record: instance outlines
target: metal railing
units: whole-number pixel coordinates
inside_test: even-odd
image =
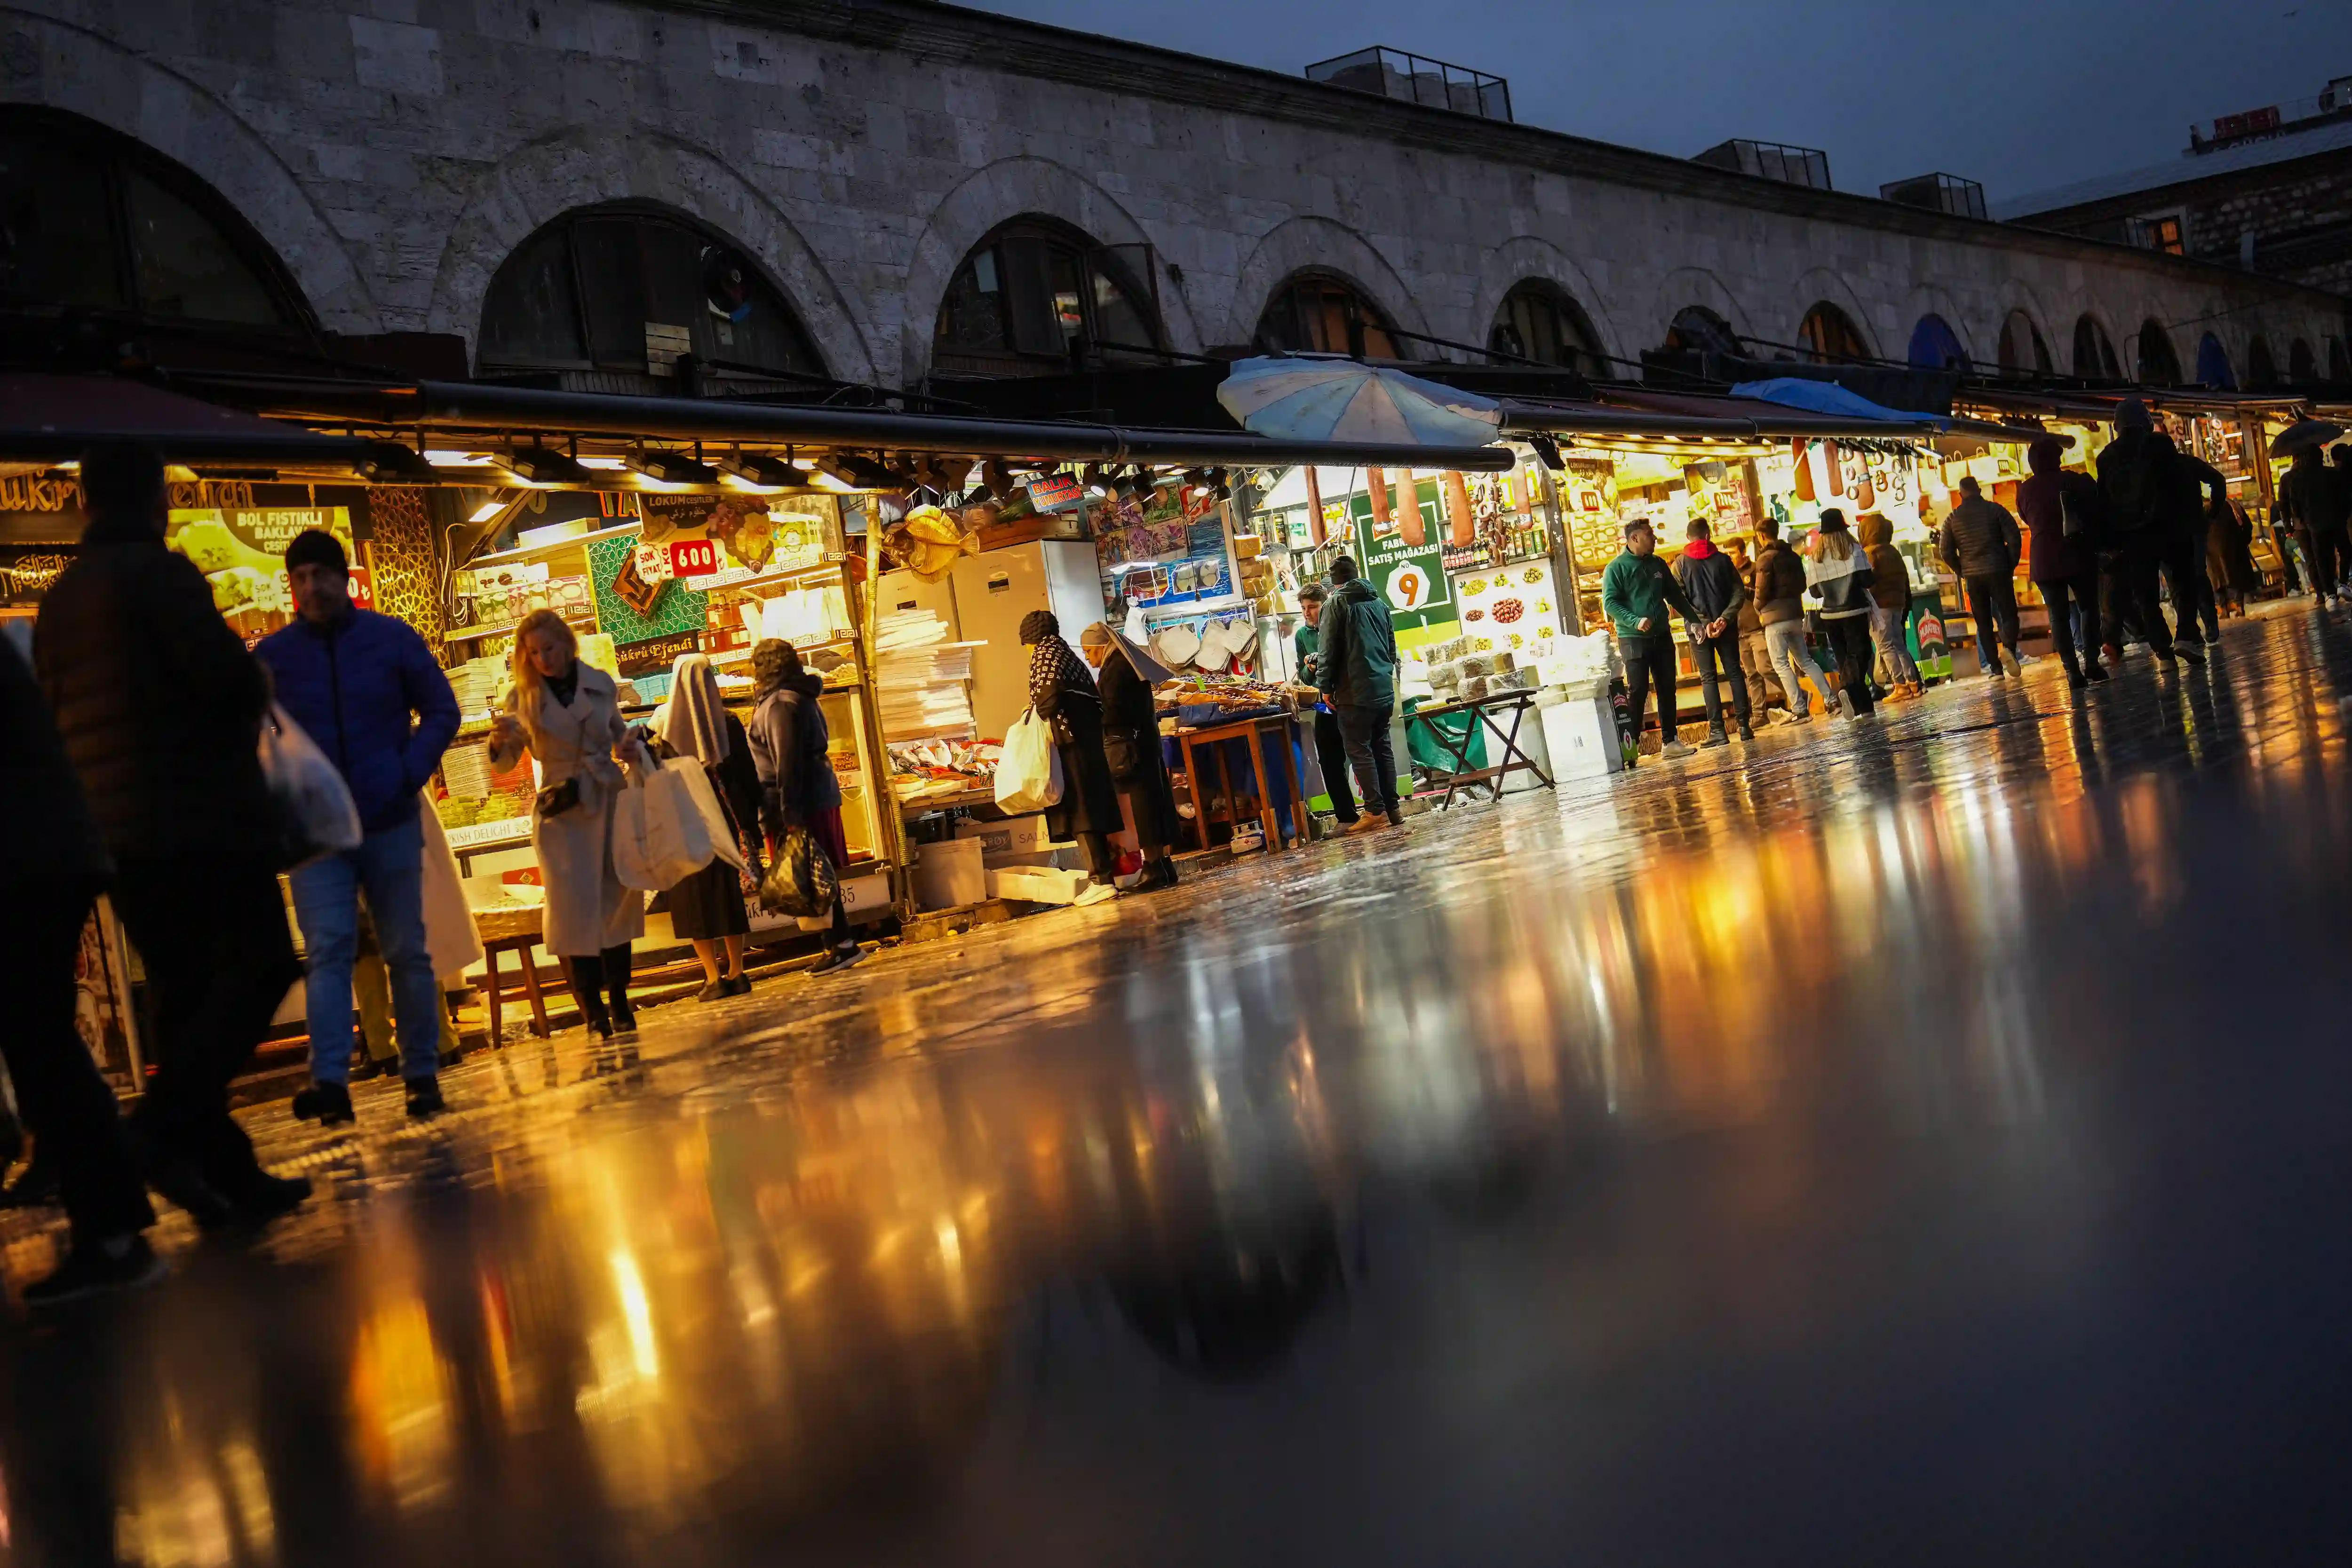
[[[1827,154],[1819,150],[1738,139],[1726,141],[1694,156],[1692,162],[1824,191],[1832,188]]]
[[[1513,120],[1507,80],[1500,77],[1379,45],[1307,66],[1305,75],[1310,79],[1389,98],[1506,121]]]
[[[2336,79],[2322,93],[2190,124],[2190,152],[2206,152],[2248,141],[2292,132],[2310,123],[2352,114],[2352,77]]]

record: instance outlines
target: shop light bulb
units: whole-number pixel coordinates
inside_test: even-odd
[[[580,466],[586,468],[607,471],[617,471],[625,469],[626,465],[623,458],[609,456],[586,456],[576,458]]]
[[[426,461],[436,467],[452,467],[462,468],[488,466],[492,460],[489,454],[451,449],[427,449],[425,454]]]
[[[469,519],[470,523],[478,524],[488,522],[506,510],[507,503],[501,500],[492,499],[478,508]]]

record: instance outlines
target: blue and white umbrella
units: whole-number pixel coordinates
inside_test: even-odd
[[[1500,409],[1494,400],[1414,377],[1387,367],[1371,366],[1343,357],[1304,354],[1238,360],[1216,393],[1221,405],[1252,433],[1276,439],[1455,447],[1486,445],[1496,437]]]

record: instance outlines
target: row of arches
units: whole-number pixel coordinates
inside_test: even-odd
[[[495,264],[475,324],[476,361],[482,371],[659,376],[682,358],[740,374],[855,377],[863,367],[832,364],[791,295],[730,236],[678,210],[627,199],[569,210],[529,233]],[[0,110],[0,300],[292,333],[315,325],[290,274],[236,209],[194,174],[131,138],[60,110],[24,107]],[[1158,292],[1162,269],[1147,243],[1105,244],[1062,218],[1030,213],[987,230],[951,268],[930,327],[927,368],[933,376],[1046,374],[1085,363],[1160,363],[1173,348]],[[1255,321],[1253,347],[1410,360],[1437,342],[1404,329],[1352,278],[1312,264],[1272,280]],[[2078,317],[2063,366],[2029,312],[2012,310],[1998,329],[1999,371],[2178,385],[2186,378],[2170,331],[2152,318],[2127,339],[2128,360],[2095,315]],[[1528,276],[1504,290],[1483,343],[1496,359],[1566,367],[1596,377],[1626,362],[1611,357],[1582,303],[1553,279]],[[1661,352],[1840,363],[1874,360],[1870,338],[1843,306],[1822,299],[1804,313],[1790,343],[1743,337],[1717,308],[1695,303],[1676,311],[1657,347]],[[2343,340],[2293,338],[2281,359],[2259,332],[2246,342],[2243,384],[2257,389],[2318,379],[2352,379]],[[1960,333],[1932,312],[1914,324],[1905,360],[1922,368],[1978,370]],[[2241,379],[2220,339],[2208,331],[2197,344],[2196,381],[2235,387]]]

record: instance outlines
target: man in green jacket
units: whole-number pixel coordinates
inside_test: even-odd
[[[1633,732],[1638,737],[1643,721],[1649,690],[1654,683],[1658,699],[1662,759],[1690,756],[1693,749],[1678,742],[1676,702],[1677,665],[1665,610],[1670,606],[1690,621],[1699,618],[1670,570],[1654,555],[1655,537],[1648,519],[1630,521],[1624,529],[1625,551],[1610,563],[1603,574],[1602,606],[1617,635],[1629,696]]]
[[[1319,704],[1314,715],[1315,738],[1318,761],[1336,818],[1342,828],[1352,828],[1359,820],[1358,807],[1348,777],[1348,756],[1336,715],[1328,703]],[[1329,593],[1321,583],[1310,582],[1302,586],[1298,595],[1304,622],[1294,633],[1295,667],[1301,683],[1316,684],[1320,645],[1320,620]]]
[[[1343,554],[1332,562],[1329,574],[1331,589],[1320,619],[1316,682],[1336,714],[1348,757],[1353,765],[1364,807],[1362,817],[1348,830],[1360,833],[1402,824],[1391,732],[1398,657],[1388,605],[1359,574],[1353,559]]]

